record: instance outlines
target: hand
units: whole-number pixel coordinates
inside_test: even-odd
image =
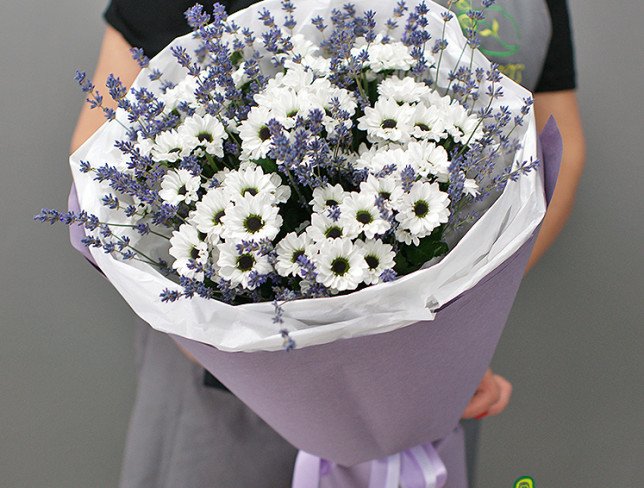
[[[488,369],[474,395],[470,401],[463,414],[462,418],[467,419],[473,418],[480,419],[487,416],[499,415],[509,404],[512,388],[511,383],[501,376],[494,374],[491,369]]]

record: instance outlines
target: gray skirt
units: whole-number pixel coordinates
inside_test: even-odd
[[[153,329],[141,320],[137,320],[136,361],[138,376],[138,387],[127,436],[120,482],[120,488],[286,488],[290,487],[297,450],[281,437],[231,393],[220,389],[204,386],[204,370],[186,358],[168,336]],[[478,422],[464,422],[468,460],[468,471],[473,468]]]

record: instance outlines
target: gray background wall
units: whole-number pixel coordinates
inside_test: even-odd
[[[644,477],[644,433],[642,363],[642,288],[641,163],[644,63],[641,0],[620,1],[618,5],[599,0],[570,0],[576,33],[581,104],[588,138],[588,164],[573,218],[557,244],[525,280],[493,365],[516,386],[512,404],[504,415],[484,421],[478,487],[509,488],[517,475],[530,474],[541,487],[577,487],[636,486]],[[101,37],[103,0],[3,1],[0,19],[0,165],[0,273],[0,487],[110,487],[116,485],[129,412],[133,401],[132,314],[114,290],[70,248],[64,228],[52,231],[30,221],[40,207],[64,207],[69,184],[66,151],[81,101],[71,77],[76,67],[92,70]]]

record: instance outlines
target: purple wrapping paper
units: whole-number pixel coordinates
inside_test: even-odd
[[[352,486],[349,479],[358,477],[363,468],[342,468],[385,457],[417,445],[437,441],[445,447],[437,449],[448,469],[448,488],[466,487],[462,433],[457,427],[461,415],[489,365],[511,308],[535,239],[536,233],[516,253],[475,286],[440,309],[433,321],[421,322],[387,333],[348,339],[286,352],[233,353],[220,351],[211,346],[177,336],[172,337],[245,403],[286,439],[298,448],[338,464],[332,475],[346,478],[341,486]],[[540,137],[546,197],[549,202],[554,190],[562,154],[562,141],[555,122],[551,118]],[[72,230],[71,241],[78,250],[83,233]],[[78,205],[70,193],[70,208]]]
[[[440,310],[433,321],[421,322],[387,333],[348,339],[286,352],[229,353],[201,343],[176,336],[172,337],[263,419],[292,444],[305,451],[346,466],[384,457],[417,445],[444,438],[454,429],[490,362],[510,310],[532,247],[532,239],[484,280]]]
[[[176,336],[172,337],[281,435],[298,448],[344,466],[349,466],[384,457],[420,444],[445,438],[452,432],[490,363],[516,294],[535,239],[536,234],[511,257],[483,280],[438,311],[435,320],[418,323],[387,333],[355,338],[284,352],[233,353],[220,351],[211,346]],[[544,178],[548,201],[553,193],[559,167],[562,145],[556,125],[552,119],[542,134]]]
[[[550,203],[554,192],[560,168],[561,161],[563,154],[563,140],[555,119],[551,116],[544,127],[539,137],[540,144],[538,148],[543,165],[545,194],[546,194],[546,202]]]

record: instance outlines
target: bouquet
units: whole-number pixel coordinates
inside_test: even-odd
[[[143,69],[130,91],[113,75],[105,84],[118,109],[108,109],[92,82],[81,72],[76,77],[93,108],[102,109],[109,121],[70,158],[80,207],[66,212],[44,209],[36,219],[80,226],[92,259],[140,316],[154,327],[171,334],[293,444],[345,466],[382,458],[412,447],[410,462],[426,477],[445,480],[432,441],[445,440],[453,430],[478,370],[488,364],[499,334],[491,333],[478,359],[451,377],[453,395],[437,405],[438,421],[410,436],[378,439],[384,419],[346,430],[358,443],[337,442],[304,430],[307,423],[323,430],[331,420],[320,423],[309,414],[292,423],[302,410],[282,406],[267,390],[296,392],[302,398],[333,389],[351,396],[351,381],[334,378],[330,384],[311,374],[312,363],[359,367],[361,382],[372,383],[377,367],[360,352],[394,339],[389,368],[421,369],[413,351],[428,339],[399,348],[420,329],[421,334],[441,332],[437,314],[461,294],[500,282],[490,277],[511,274],[502,305],[491,301],[478,312],[492,316],[492,330],[500,332],[519,281],[522,261],[545,211],[543,183],[538,172],[537,142],[530,94],[507,79],[478,52],[477,25],[485,11],[469,11],[470,27],[464,35],[451,12],[431,2],[392,3],[375,11],[363,8],[365,2],[335,8],[331,3],[266,0],[228,18],[221,4],[209,15],[198,4],[185,13],[194,33],[176,40],[151,61],[135,48],[132,53]],[[296,389],[264,375],[290,369],[300,378]],[[320,418],[356,417],[323,402]],[[356,398],[359,417],[375,410]],[[406,415],[413,420],[419,405],[412,399]],[[430,376],[429,388],[441,388],[439,378]],[[396,458],[401,472],[400,456],[383,464],[391,471]]]

